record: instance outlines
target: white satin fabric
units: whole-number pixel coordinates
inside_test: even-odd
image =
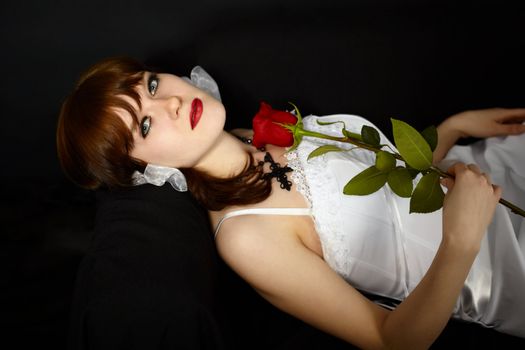
[[[372,152],[361,149],[354,149],[348,152],[332,152],[307,161],[308,154],[321,145],[335,143],[342,148],[351,149],[352,145],[314,138],[304,137],[302,142],[296,150],[288,154],[289,165],[294,169],[291,179],[309,202],[322,246],[325,261],[348,282],[360,290],[400,300],[404,299],[416,286],[429,268],[441,241],[441,210],[428,214],[409,214],[409,199],[397,197],[386,185],[374,194],[366,196],[347,196],[342,193],[344,186],[352,177],[374,163],[375,157]],[[515,336],[525,337],[525,220],[499,204],[494,219],[488,230],[456,305],[453,317],[481,324]],[[468,146],[454,146],[443,163],[451,164],[455,161],[478,164],[483,171],[489,173],[495,183],[503,187],[503,197],[525,209],[525,134],[523,135],[488,139]],[[344,121],[347,130],[359,133],[363,124],[374,126],[370,122],[360,117],[351,115],[334,115],[322,117],[322,121]],[[320,117],[309,116],[303,119],[305,129],[341,136],[341,123],[321,126],[315,122]],[[395,148],[382,133],[381,142]]]

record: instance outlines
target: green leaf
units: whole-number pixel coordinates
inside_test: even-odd
[[[413,180],[411,175],[407,169],[402,167],[399,167],[388,173],[387,183],[394,193],[401,197],[407,198],[412,195],[413,187]]]
[[[316,149],[310,153],[307,160],[309,160],[313,158],[324,154],[328,152],[335,151],[343,151],[343,149],[333,145],[325,145]]]
[[[294,140],[294,142],[290,149],[289,148],[287,152],[291,152],[291,151],[295,150],[302,141],[302,137],[303,137],[300,132],[303,128],[302,116],[297,106],[291,102],[287,102],[294,107],[295,113],[296,118],[297,116],[297,120],[296,125],[292,126],[281,124],[283,127],[288,129],[292,132]]]
[[[294,103],[290,102],[288,102],[289,104],[293,106],[296,113],[295,114],[296,118],[297,116],[297,121],[296,125],[302,125],[302,116],[298,108]]]
[[[338,123],[342,123],[343,125],[342,131],[343,135],[349,138],[356,139],[362,141],[362,138],[360,134],[354,133],[347,130],[346,130],[345,126],[346,126],[344,122],[342,121],[336,121],[330,122],[320,121],[319,118],[316,120],[317,124],[324,126],[325,125],[330,125]]]
[[[376,160],[375,165],[377,169],[383,172],[387,172],[395,168],[396,164],[396,160],[392,154],[388,152],[384,151],[381,150],[376,153]]]
[[[380,137],[379,133],[375,128],[365,125],[363,125],[361,131],[361,135],[363,142],[373,146],[379,146],[380,144]]]
[[[290,149],[286,152],[290,152],[294,150],[295,150],[302,141],[303,136],[299,134],[294,134],[294,142]]]
[[[438,136],[436,127],[432,125],[422,130],[421,134],[425,140],[426,140],[429,145],[432,152],[436,149],[438,140]]]
[[[442,207],[444,198],[444,193],[440,185],[440,177],[438,173],[431,171],[422,177],[415,189],[410,200],[410,213],[414,212],[417,213],[429,213],[437,210]]]
[[[392,118],[393,132],[395,142],[397,149],[408,165],[417,170],[427,170],[432,164],[432,152],[428,143],[419,132],[405,122],[398,120]]]
[[[344,128],[345,125],[343,121],[335,121],[329,122],[321,121],[319,117],[316,121],[317,123],[317,124],[325,126],[323,125],[330,125],[338,123],[342,123]]]
[[[420,172],[421,171],[411,168],[407,163],[406,168],[407,172],[408,171],[412,178],[413,179],[415,179]]]
[[[371,166],[355,176],[346,184],[344,188],[343,193],[349,195],[367,195],[375,192],[381,188],[386,182],[387,178],[387,173],[384,173],[378,170],[375,166]]]
[[[361,141],[363,141],[362,136],[359,134],[351,132],[345,129],[343,129],[343,135],[349,138],[354,139]]]

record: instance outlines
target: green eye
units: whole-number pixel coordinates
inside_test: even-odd
[[[153,74],[149,77],[148,82],[148,90],[151,95],[154,96],[157,90],[159,82],[159,79],[157,75],[155,74]]]
[[[143,118],[140,125],[140,129],[142,137],[145,138],[149,132],[151,124],[151,117],[147,116]]]

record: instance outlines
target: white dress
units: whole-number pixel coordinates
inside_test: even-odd
[[[440,243],[442,235],[441,210],[427,214],[409,214],[409,199],[398,197],[386,186],[373,194],[365,196],[349,196],[341,193],[345,185],[353,176],[375,163],[375,155],[369,151],[355,148],[347,152],[331,152],[307,161],[308,154],[323,144],[335,143],[342,148],[351,149],[352,145],[316,138],[304,137],[298,148],[287,154],[289,164],[294,170],[291,179],[310,204],[310,209],[268,209],[266,214],[299,215],[312,215],[320,238],[324,259],[328,265],[353,286],[362,291],[402,301],[415,288],[430,266]],[[525,337],[525,220],[502,205],[498,205],[496,212],[456,304],[453,317],[481,324],[509,334]],[[468,146],[453,146],[443,162],[443,167],[456,161],[478,164],[481,169],[491,175],[492,181],[503,187],[503,198],[525,209],[525,134],[518,136],[512,136],[487,139]],[[303,118],[304,128],[341,137],[342,124],[320,125],[315,121],[320,118],[324,121],[344,121],[347,130],[359,133],[363,124],[374,126],[368,120],[352,115],[332,115],[322,117],[310,116]],[[264,209],[256,212],[252,209],[228,213],[223,220],[236,215],[253,214],[265,214]],[[380,143],[393,145],[382,133]]]

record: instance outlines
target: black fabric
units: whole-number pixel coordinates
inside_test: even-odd
[[[205,212],[196,204],[189,194],[174,191],[169,184],[162,187],[147,185],[111,192],[98,192],[96,224],[91,245],[79,268],[73,305],[69,344],[71,349],[222,349],[223,343],[217,320],[214,299],[218,274],[218,261]]]

